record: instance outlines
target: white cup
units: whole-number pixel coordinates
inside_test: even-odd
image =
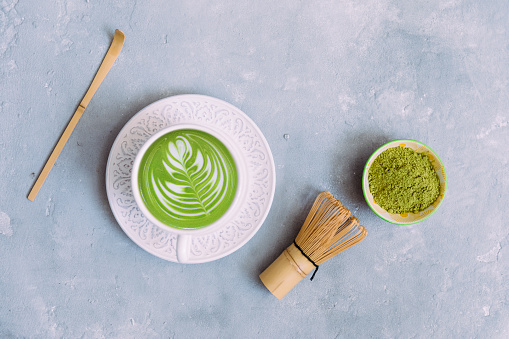
[[[178,262],[183,263],[189,262],[189,255],[191,244],[192,236],[201,236],[216,231],[234,218],[238,211],[246,193],[247,168],[239,146],[234,143],[229,136],[222,131],[211,127],[188,123],[174,125],[163,129],[151,136],[143,145],[138,152],[133,165],[131,183],[134,197],[137,204],[144,216],[155,225],[164,230],[177,234],[177,242],[176,249]],[[141,196],[139,187],[138,176],[141,162],[144,155],[148,149],[156,140],[170,132],[183,129],[192,129],[204,132],[213,136],[223,143],[230,153],[235,163],[237,174],[237,185],[235,195],[231,204],[225,213],[216,221],[206,226],[195,229],[182,229],[173,227],[162,222],[152,215],[144,203]]]

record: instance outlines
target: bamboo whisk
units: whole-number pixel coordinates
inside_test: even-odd
[[[265,271],[260,274],[260,278],[266,287],[279,299],[283,298],[297,283],[315,269],[312,280],[320,264],[363,240],[367,236],[367,231],[341,202],[335,199],[330,192],[324,191],[318,195],[304,223],[295,240]]]

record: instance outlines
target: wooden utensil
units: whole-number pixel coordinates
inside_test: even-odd
[[[279,299],[283,298],[294,286],[315,268],[315,273],[320,265],[339,253],[362,241],[367,236],[367,231],[364,226],[359,225],[358,221],[344,205],[333,197],[331,193],[324,191],[319,194],[314,203],[303,225],[294,242],[264,271],[260,274],[260,278],[269,291]]]
[[[118,56],[123,46],[125,38],[123,32],[117,29],[109,49],[106,54],[90,86],[78,107],[56,145],[47,161],[38,178],[32,188],[28,196],[29,200],[33,201],[38,193],[45,180],[74,129],[90,101],[111,68]]]

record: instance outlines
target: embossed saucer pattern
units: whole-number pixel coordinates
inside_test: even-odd
[[[192,236],[189,263],[201,263],[216,260],[232,253],[248,242],[260,228],[268,214],[273,200],[275,188],[275,169],[272,154],[265,138],[254,122],[244,113],[233,105],[218,99],[201,95],[188,94],[169,97],[158,101],[146,107],[139,112],[122,128],[111,149],[106,169],[106,190],[111,209],[118,223],[131,240],[149,253],[166,260],[177,262],[176,247],[177,235],[169,231],[165,231],[154,225],[142,214],[134,199],[131,186],[131,173],[133,162],[138,151],[148,138],[160,130],[169,126],[186,123],[199,124],[220,130],[229,136],[240,148],[247,168],[246,193],[240,203],[241,205],[233,219],[212,233],[201,236]]]

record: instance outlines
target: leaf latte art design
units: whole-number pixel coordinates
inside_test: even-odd
[[[152,215],[162,222],[169,226],[182,229],[194,229],[206,226],[219,219],[226,211],[234,199],[237,186],[237,173],[234,161],[230,153],[223,143],[213,136],[202,131],[190,129],[184,129],[167,133],[156,140],[147,150],[141,161],[138,181],[143,202]]]

